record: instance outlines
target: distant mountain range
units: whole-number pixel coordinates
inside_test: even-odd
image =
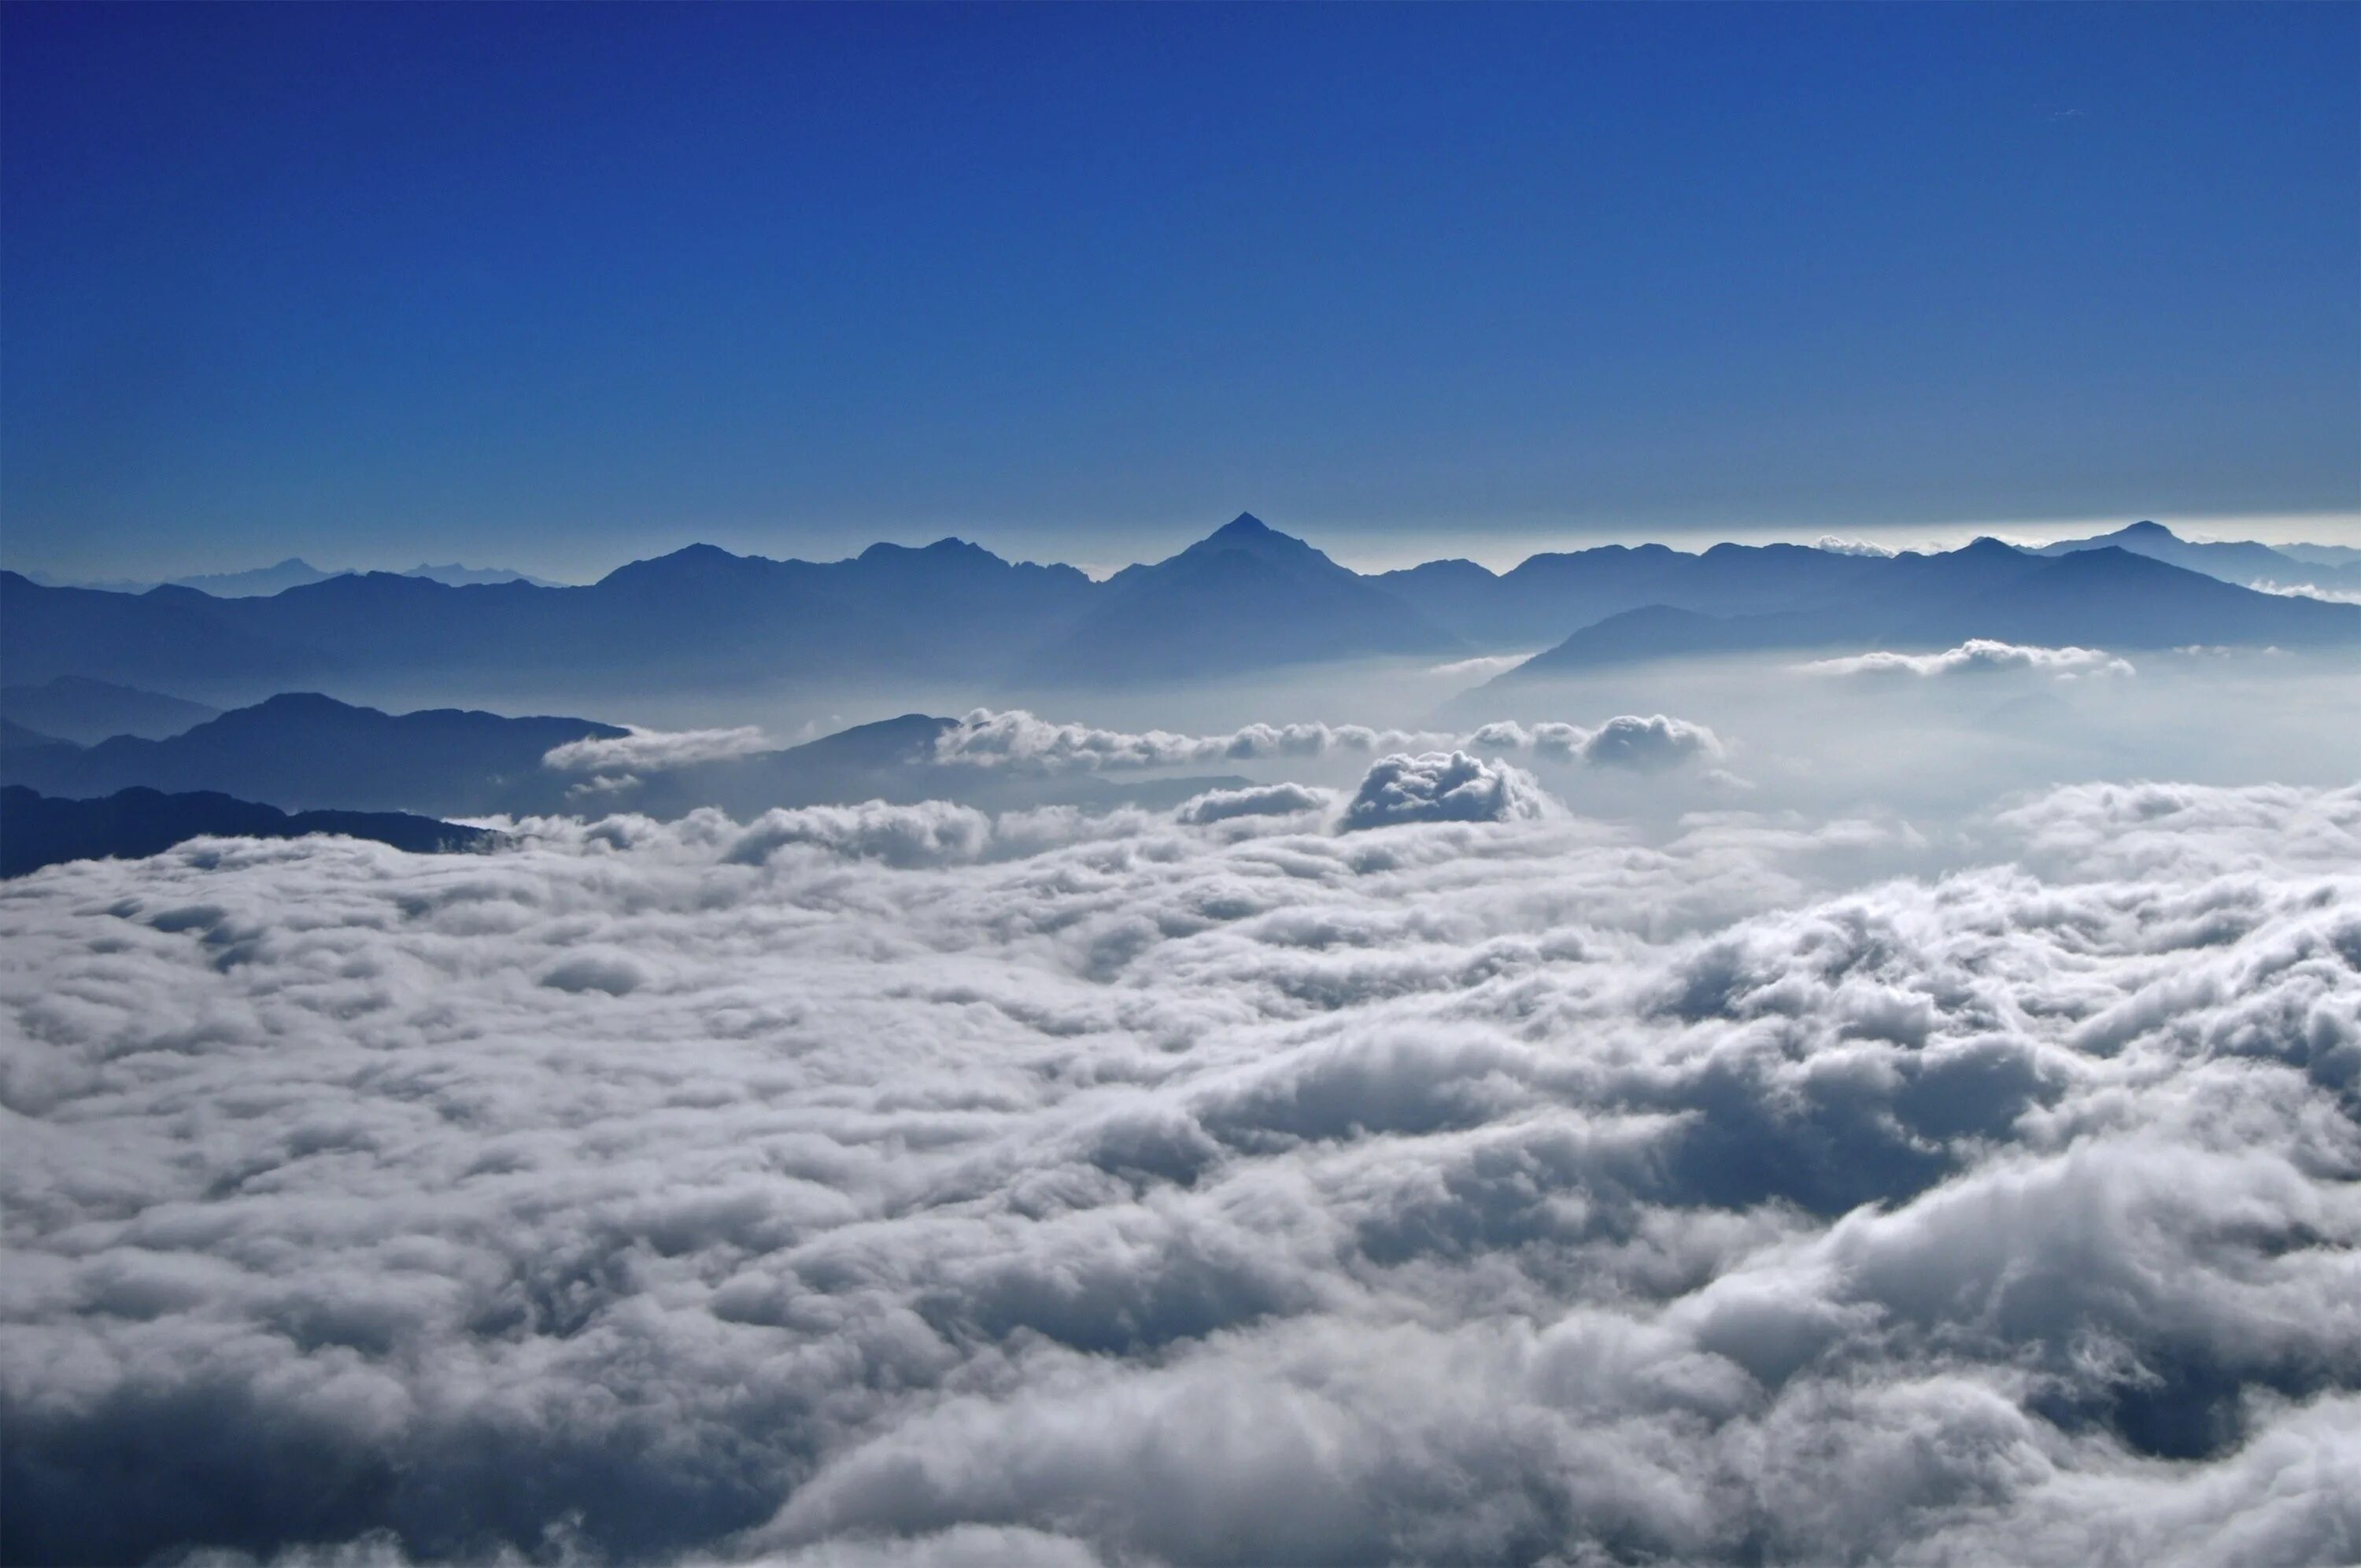
[[[197,575],[160,583],[121,580],[89,582],[62,579],[39,572],[25,574],[31,580],[47,587],[85,587],[104,591],[139,594],[162,585],[190,588],[221,598],[266,596],[356,573],[351,569],[332,571],[317,568],[299,557],[291,557],[271,565],[236,572]],[[428,578],[454,587],[521,581],[542,587],[558,586],[517,571],[499,568],[472,568],[457,563],[440,565],[423,564],[394,575]]]
[[[2307,648],[2361,645],[2361,607],[2257,592],[2109,545],[2053,555],[2028,554],[1987,539],[1943,556],[1846,557],[1877,568],[1866,582],[1773,611],[1719,616],[1662,603],[1623,612],[1591,624],[1494,679],[1493,685],[1510,686],[1590,669],[1659,660],[1771,651],[1942,648],[1977,638],[2039,645],[2139,650],[2194,645]]]
[[[0,686],[0,717],[49,737],[87,745],[121,734],[159,740],[218,716],[218,708],[165,695],[74,675],[59,675],[41,685]]]
[[[1178,683],[1323,661],[1378,656],[1442,658],[1559,645],[1579,632],[1590,662],[1726,648],[1819,644],[1929,648],[1971,635],[2134,649],[2193,643],[2361,644],[2361,607],[2249,591],[2219,574],[2261,568],[2341,583],[2345,566],[2298,562],[2258,546],[2189,544],[2153,524],[2029,553],[1987,539],[1953,552],[1883,557],[1793,545],[1719,545],[1695,555],[1656,545],[1536,555],[1503,575],[1458,560],[1369,576],[1351,572],[1310,545],[1243,515],[1173,557],[1096,583],[1070,566],[1012,563],[955,538],[920,548],[879,544],[849,560],[822,564],[739,556],[704,544],[623,566],[589,587],[459,586],[390,573],[339,576],[260,598],[225,598],[176,586],[136,595],[46,587],[0,573],[0,659],[17,683],[71,676],[228,699],[371,678],[470,682],[519,677],[584,694],[778,680],[953,680],[972,690]],[[1630,612],[1658,608],[1741,626],[1680,634],[1664,617],[1616,622]],[[2164,559],[2175,550],[2207,572]]]
[[[2308,587],[2323,591],[2361,593],[2361,551],[2319,546],[2274,547],[2250,542],[2194,542],[2181,540],[2164,526],[2145,520],[2110,533],[2084,539],[2053,542],[2035,553],[2056,556],[2111,546],[2247,587],[2267,583],[2278,587]]]
[[[167,794],[134,787],[100,799],[54,799],[23,786],[0,787],[0,878],[21,876],[45,866],[78,859],[145,858],[194,838],[212,836],[277,839],[328,834],[370,839],[419,854],[479,848],[497,836],[486,830],[401,813],[315,811],[295,814],[213,793]]]

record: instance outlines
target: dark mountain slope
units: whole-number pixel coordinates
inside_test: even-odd
[[[317,680],[333,663],[319,649],[280,640],[236,623],[235,606],[265,601],[223,601],[186,589],[162,587],[139,595],[38,586],[14,572],[0,572],[0,664],[13,684],[35,684],[67,674],[132,685],[210,688],[234,683],[292,684]]]
[[[167,794],[137,787],[98,799],[59,799],[13,785],[0,789],[0,877],[15,877],[59,861],[100,858],[145,858],[196,837],[217,836],[286,839],[322,833],[369,839],[417,853],[461,850],[484,847],[498,837],[486,830],[406,814],[326,810],[294,814],[214,793]]]
[[[268,796],[297,807],[329,806],[466,815],[558,806],[571,780],[542,767],[542,758],[551,748],[577,739],[620,737],[627,730],[570,717],[507,718],[482,712],[432,710],[396,716],[310,694],[290,694],[226,714],[161,741],[121,736],[62,759],[22,760],[12,751],[0,761],[9,779],[52,795],[96,796],[137,784],[172,791],[216,791],[247,799]]]

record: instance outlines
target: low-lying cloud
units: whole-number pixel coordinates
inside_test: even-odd
[[[1929,844],[1905,823],[1702,816],[1661,846],[1553,808],[1356,825],[1351,806],[1527,798],[1517,769],[1450,753],[1384,759],[1355,795],[1277,785],[1104,817],[904,806],[526,822],[502,854],[420,858],[351,840],[195,843],[148,861],[60,865],[0,889],[0,1083],[10,1155],[0,1166],[0,1535],[7,1561],[136,1561],[160,1553],[841,1563],[2336,1562],[2361,1541],[2361,791],[2098,785],[2016,800],[1958,836],[1949,875],[1896,878]]]
[[[1510,721],[1489,723],[1465,733],[1393,729],[1320,723],[1250,725],[1222,735],[1187,735],[1159,730],[1126,731],[1041,719],[1029,712],[976,709],[938,740],[938,761],[1004,766],[1046,773],[1204,765],[1208,763],[1459,751],[1621,767],[1657,768],[1697,758],[1719,758],[1725,750],[1710,728],[1660,714],[1617,716],[1595,729],[1560,721],[1526,725]]]
[[[2130,675],[2136,668],[2126,660],[2095,649],[2021,645],[1986,639],[1972,639],[1949,650],[1931,653],[1910,653],[1884,651],[1811,662],[1800,667],[1809,674],[1840,676],[1892,676],[1933,677],[1979,674],[2013,671],[2034,671],[2062,676],[2094,674]]]
[[[545,767],[561,772],[614,775],[632,773],[657,772],[743,757],[773,750],[776,745],[757,727],[673,731],[635,729],[626,735],[613,738],[587,738],[553,748],[543,759]]]

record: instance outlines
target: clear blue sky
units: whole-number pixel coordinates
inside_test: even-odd
[[[698,538],[780,555],[962,532],[1007,552],[1109,564],[1162,551],[1244,509],[1361,556],[1459,553],[1464,540],[2036,519],[2361,511],[2361,9],[2347,5],[995,8],[10,5],[0,19],[0,544],[11,565],[125,576],[251,565],[296,552],[330,565],[453,558],[574,576]]]

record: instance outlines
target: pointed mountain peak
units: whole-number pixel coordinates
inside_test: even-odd
[[[1307,542],[1271,528],[1249,512],[1242,514],[1183,551],[1175,560],[1199,560],[1228,554],[1241,554],[1266,564],[1335,572],[1345,571]]]

